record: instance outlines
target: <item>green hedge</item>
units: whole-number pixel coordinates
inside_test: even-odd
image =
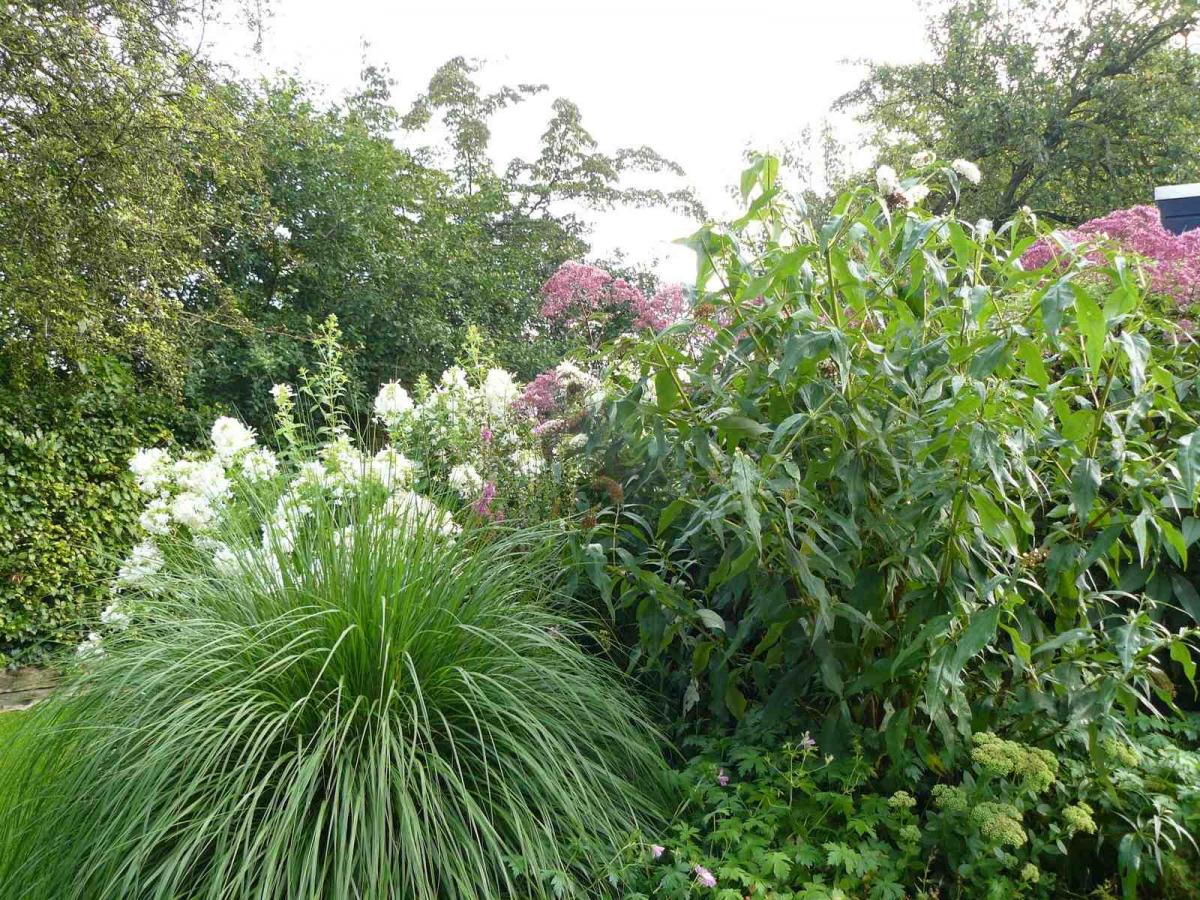
[[[19,391],[0,387],[0,665],[37,663],[63,645],[76,642],[82,617],[98,609],[117,557],[135,539],[141,502],[126,463],[135,447],[171,441],[171,425],[182,421],[178,411],[164,396],[142,394],[130,374],[112,366],[89,378],[89,388],[81,393],[59,386]]]

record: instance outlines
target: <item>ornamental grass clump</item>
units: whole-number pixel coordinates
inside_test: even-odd
[[[40,708],[6,753],[0,793],[0,897],[40,898],[150,897],[393,898],[541,897],[579,872],[595,870],[598,853],[615,853],[630,835],[657,824],[663,767],[657,735],[613,668],[580,648],[583,631],[547,603],[552,543],[542,531],[451,530],[437,507],[416,495],[363,492],[308,500],[303,531],[280,541],[270,521],[275,505],[263,501],[258,516],[227,517],[202,540],[160,537],[161,561],[142,570],[120,603],[130,622],[98,643],[63,690]]]

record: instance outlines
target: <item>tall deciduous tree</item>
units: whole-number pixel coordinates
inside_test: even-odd
[[[193,404],[214,402],[260,424],[270,418],[269,387],[314,361],[307,334],[330,313],[336,314],[350,351],[351,398],[361,400],[382,381],[440,373],[461,350],[471,325],[486,334],[493,357],[528,376],[540,370],[562,351],[546,338],[531,341],[528,328],[540,305],[539,287],[563,261],[587,253],[585,210],[620,205],[665,205],[700,213],[689,191],[655,186],[677,178],[679,168],[645,146],[604,153],[583,126],[577,106],[557,99],[534,160],[513,160],[500,172],[489,155],[493,115],[542,91],[541,86],[523,85],[486,92],[475,80],[476,65],[457,58],[442,66],[404,117],[392,106],[387,75],[367,66],[360,91],[330,108],[316,103],[302,83],[281,82],[265,86],[250,104],[246,127],[261,143],[268,202],[249,227],[223,233],[211,262],[220,279],[219,287],[203,284],[187,292],[184,309],[190,320],[208,323],[195,347],[188,387]],[[428,146],[400,147],[393,136],[406,129],[417,145],[428,136]],[[624,176],[642,175],[632,186]]]
[[[984,186],[966,201],[967,211],[1002,219],[1025,205],[1053,218],[1072,224],[1120,207],[1149,201],[1153,185],[1198,178],[1197,155],[1200,150],[1200,63],[1186,40],[1197,24],[1197,0],[957,0],[942,7],[929,21],[928,38],[934,54],[931,61],[905,65],[871,63],[860,87],[840,99],[838,107],[855,109],[874,130],[881,161],[899,163],[916,149],[932,149],[944,157],[962,157],[979,161],[984,171]]]
[[[360,400],[382,381],[397,378],[410,382],[423,373],[440,372],[459,352],[471,324],[489,336],[492,351],[511,364],[524,350],[523,325],[537,312],[539,285],[562,260],[584,253],[587,246],[554,221],[533,223],[514,217],[511,202],[494,178],[465,193],[455,176],[397,146],[391,136],[397,118],[374,72],[362,92],[330,108],[315,103],[305,85],[289,81],[264,86],[248,114],[249,127],[262,143],[263,171],[269,190],[257,227],[234,229],[220,236],[212,262],[220,285],[201,285],[185,294],[185,314],[201,327],[186,385],[193,404],[216,403],[259,423],[270,418],[269,386],[314,363],[311,330],[331,313],[337,315],[348,349],[352,399]]]
[[[177,341],[178,288],[183,282],[207,278],[203,250],[207,229],[223,217],[213,198],[237,194],[226,189],[254,169],[244,149],[230,95],[217,81],[195,44],[183,40],[197,26],[203,7],[188,0],[73,0],[57,3],[17,0],[5,4],[0,20],[0,314],[0,366],[12,379],[82,366],[96,355],[117,351],[170,372]]]

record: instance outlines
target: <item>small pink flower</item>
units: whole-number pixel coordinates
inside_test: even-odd
[[[665,851],[665,847],[661,845],[655,844],[651,846],[651,852],[652,858],[656,859],[661,858]]]
[[[727,786],[730,780],[728,775],[722,767],[718,772],[717,779],[718,784],[722,787]]]
[[[800,742],[801,747],[805,749],[812,749],[816,747],[816,742],[806,730]]]
[[[712,873],[706,868],[700,865],[695,865],[694,870],[697,882],[704,887],[715,887],[717,883],[716,879]]]
[[[493,438],[493,433],[491,429],[485,425],[481,427],[480,433],[480,437],[483,443],[490,443]]]
[[[541,373],[528,383],[517,403],[518,408],[535,418],[542,419],[548,418],[560,411],[565,400],[565,388],[556,370],[552,368]]]
[[[491,507],[496,495],[496,486],[494,482],[489,480],[484,485],[479,499],[474,507],[476,513],[482,517],[489,517],[491,514]]]
[[[1095,264],[1105,264],[1107,260],[1104,254],[1095,249],[1094,242],[1098,239],[1110,241],[1127,253],[1133,252],[1144,260],[1151,292],[1172,297],[1183,310],[1200,300],[1200,230],[1193,230],[1176,236],[1163,227],[1158,210],[1154,206],[1143,205],[1114,211],[1064,233],[1071,244],[1084,245],[1079,249]],[[1025,269],[1035,269],[1054,263],[1058,269],[1065,268],[1066,261],[1057,243],[1049,239],[1042,239],[1030,247],[1020,259]]]

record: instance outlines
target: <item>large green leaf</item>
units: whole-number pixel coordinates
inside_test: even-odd
[[[1072,471],[1071,490],[1072,503],[1079,519],[1083,521],[1087,520],[1099,491],[1101,480],[1101,473],[1099,463],[1093,459],[1083,457],[1078,460]]]

